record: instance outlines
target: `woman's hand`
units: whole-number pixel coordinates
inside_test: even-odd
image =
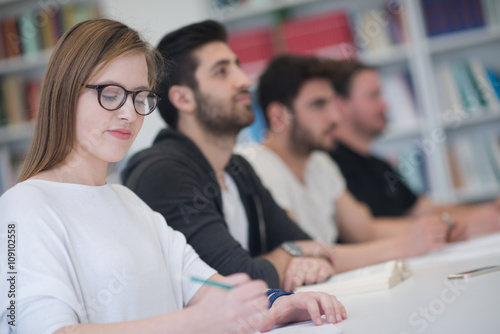
[[[290,295],[282,296],[276,299],[271,309],[267,322],[261,327],[260,331],[263,332],[269,331],[274,325],[307,320],[311,320],[317,325],[323,324],[322,315],[325,315],[327,323],[337,323],[347,318],[346,310],[342,304],[337,300],[335,296],[320,292],[300,292]]]
[[[247,274],[240,273],[224,277],[217,275],[216,281],[225,284],[235,286],[230,290],[228,290],[217,287],[203,286],[204,292],[202,298],[192,307],[193,315],[192,321],[201,324],[207,324],[203,329],[203,333],[253,333],[260,328],[268,321],[269,314],[268,303],[265,292],[268,288],[264,281],[258,280],[251,280]]]

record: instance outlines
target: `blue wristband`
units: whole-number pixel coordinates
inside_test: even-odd
[[[269,299],[269,308],[271,308],[276,299],[282,296],[294,294],[294,292],[288,292],[283,290],[277,289],[270,289],[266,291],[266,296],[270,296]]]

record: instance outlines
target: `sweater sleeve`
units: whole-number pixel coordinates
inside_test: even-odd
[[[63,230],[56,220],[52,218],[48,212],[50,207],[40,194],[33,189],[23,190],[18,187],[9,191],[0,200],[0,244],[2,250],[6,250],[9,244],[10,255],[9,264],[5,255],[0,258],[0,266],[2,270],[2,281],[0,285],[2,293],[0,316],[0,333],[10,333],[9,329],[19,333],[38,333],[45,334],[52,333],[63,327],[78,323],[85,315],[81,312],[83,308],[78,302],[77,293],[71,279],[72,272],[68,263],[71,262],[64,243]]]
[[[125,185],[129,187],[153,209],[163,215],[168,225],[184,234],[186,239],[203,261],[223,275],[227,275],[239,272],[245,272],[253,279],[262,279],[272,288],[279,288],[279,277],[275,268],[268,260],[261,258],[252,258],[230,234],[223,216],[217,209],[214,199],[220,195],[220,188],[215,180],[205,183],[201,180],[207,180],[206,175],[198,175],[197,169],[185,162],[173,159],[161,159],[150,163],[146,160],[142,162],[148,164],[147,168],[138,168],[132,170],[125,181]],[[133,183],[126,180],[135,180]]]
[[[166,224],[164,218],[161,214],[154,212],[148,207],[148,210],[153,219],[155,227],[163,249],[165,258],[168,259],[167,264],[170,268],[175,266],[175,270],[179,270],[171,279],[181,286],[182,294],[183,306],[186,307],[192,298],[202,286],[201,284],[192,282],[185,278],[192,277],[196,277],[206,281],[217,272],[200,259],[198,255],[189,244],[187,244],[184,235],[178,231],[174,231],[171,227]]]

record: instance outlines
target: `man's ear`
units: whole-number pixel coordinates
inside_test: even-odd
[[[267,108],[267,116],[270,124],[269,125],[270,130],[275,132],[277,131],[281,131],[289,125],[291,121],[291,118],[295,116],[289,111],[289,110],[286,106],[281,103],[277,102],[271,102]]]
[[[196,109],[196,102],[194,97],[194,93],[191,88],[181,85],[173,85],[168,92],[168,96],[170,100],[174,107],[180,111],[189,113],[193,113]]]

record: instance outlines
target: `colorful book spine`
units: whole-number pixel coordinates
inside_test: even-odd
[[[228,39],[228,44],[238,57],[240,61],[243,70],[250,76],[252,80],[256,79],[264,69],[268,61],[272,58],[274,54],[272,33],[269,28],[260,28],[231,33]]]
[[[442,65],[437,71],[437,78],[442,110],[444,115],[449,115],[450,110],[456,113],[468,114],[470,115],[488,113],[500,113],[500,84],[496,71],[485,67],[483,63],[476,59],[459,62],[455,62]]]
[[[462,193],[477,193],[500,185],[500,150],[498,134],[477,134],[473,136],[461,137],[452,139],[448,145],[447,151],[452,179],[455,190]]]
[[[5,18],[2,23],[2,28],[4,35],[4,42],[6,47],[6,51],[7,57],[16,57],[21,55],[22,53],[21,41],[19,32],[18,23],[16,17],[10,16],[12,17]]]
[[[35,16],[33,12],[27,12],[22,15],[19,20],[19,25],[22,45],[23,51],[25,55],[30,56],[34,55],[38,53],[40,49],[39,40],[40,38]]]
[[[32,58],[36,58],[43,50],[53,48],[58,40],[66,30],[78,22],[100,16],[97,2],[84,3],[44,6],[38,6],[34,9],[23,12],[18,15],[0,17],[0,57],[4,66],[9,66],[9,58],[25,57],[28,62]],[[20,75],[8,75],[0,78],[0,127],[7,126],[32,120],[36,117],[39,99],[40,79],[28,79]]]
[[[4,126],[8,124],[7,112],[4,99],[3,89],[0,89],[0,127]]]
[[[267,28],[260,28],[262,29],[245,30],[247,31],[231,33],[228,39],[228,43],[231,48],[237,55],[241,63],[247,63],[264,60],[268,60],[272,58],[274,53],[272,42],[271,31]]]
[[[99,11],[97,3],[80,3],[78,4],[72,4],[52,6],[42,6],[42,8],[24,12],[18,15],[14,15],[0,18],[0,59],[24,56],[30,57],[37,54],[41,51],[54,47],[57,41],[65,31],[78,22],[99,16]]]
[[[6,44],[5,44],[6,42],[4,37],[3,26],[2,22],[0,22],[0,60],[6,58],[7,58]]]
[[[477,0],[422,0],[421,3],[424,16],[427,33],[429,37],[480,27],[484,27],[487,20],[492,21],[492,17],[485,15],[485,6],[491,7],[494,5],[485,5],[485,1]]]
[[[346,13],[343,11],[335,11],[330,13],[288,20],[283,23],[283,27],[285,38],[287,51],[291,53],[300,54],[315,54],[321,56],[338,58],[339,59],[347,59],[357,57],[352,52],[354,48],[354,42]]]
[[[27,120],[24,96],[24,81],[21,75],[14,76],[10,76],[3,79],[2,83],[2,87],[5,105],[7,113],[8,124],[16,124],[21,123]]]
[[[370,9],[354,11],[351,15],[351,20],[353,27],[354,40],[357,48],[363,52],[370,51],[374,51],[387,48],[391,46],[405,42],[405,35],[403,31],[404,17],[402,14],[403,8],[387,5],[383,7],[375,7]]]
[[[39,103],[40,87],[40,81],[37,79],[31,79],[25,83],[25,99],[26,103],[27,115],[28,120],[34,120],[36,117]]]

